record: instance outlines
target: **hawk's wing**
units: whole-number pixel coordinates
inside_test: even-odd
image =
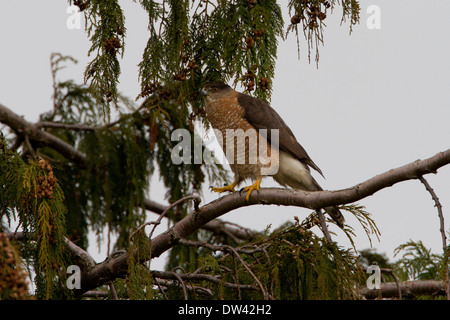
[[[299,143],[291,130],[275,110],[267,103],[261,100],[242,93],[238,93],[237,98],[238,102],[243,108],[245,112],[245,117],[249,123],[257,129],[279,129],[279,149],[289,153],[300,161],[315,169],[323,176],[323,174],[319,167],[313,162],[303,147]],[[268,130],[269,135],[267,138],[269,142],[273,145],[270,138],[270,130]]]

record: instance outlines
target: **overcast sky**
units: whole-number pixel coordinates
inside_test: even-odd
[[[285,42],[280,43],[273,90],[272,105],[284,119],[313,160],[323,170],[326,180],[316,175],[318,182],[327,190],[347,188],[381,173],[419,159],[427,158],[450,148],[450,105],[449,92],[450,62],[449,21],[450,2],[445,0],[424,1],[412,0],[361,0],[361,21],[349,36],[349,24],[340,25],[341,11],[339,6],[334,15],[328,17],[325,32],[325,46],[320,48],[320,67],[307,61],[305,42],[301,41],[302,57],[298,60],[296,36],[292,33]],[[30,121],[36,121],[40,113],[50,110],[52,92],[49,59],[52,52],[70,55],[79,61],[78,65],[70,65],[60,73],[62,78],[82,82],[84,69],[90,59],[87,54],[90,44],[83,29],[70,31],[66,25],[68,4],[64,1],[48,0],[44,2],[27,0],[23,1],[9,1],[0,11],[0,102]],[[394,248],[409,240],[421,240],[436,253],[441,253],[442,245],[437,212],[431,197],[418,180],[399,183],[359,202],[371,213],[381,232],[381,242],[373,238],[373,247],[392,258]],[[127,32],[125,55],[121,63],[122,71],[119,88],[122,93],[133,99],[140,93],[137,69],[148,37],[146,13],[133,1],[120,1],[125,11]],[[303,219],[311,210],[295,207],[254,206],[233,211],[220,218],[262,231],[270,223],[274,228],[296,216]],[[438,174],[426,176],[442,202],[446,222],[446,231],[450,231],[450,165],[439,170]],[[370,30],[365,24],[370,15],[365,10],[371,5],[378,5],[381,11],[381,30]],[[347,214],[347,223],[355,228],[357,235],[355,241],[358,249],[367,249],[370,245],[359,223]],[[155,186],[159,181],[155,178],[150,193],[151,199],[162,202],[165,191]],[[336,228],[332,228],[337,234],[333,238],[345,247],[349,246],[346,236]],[[94,242],[89,251],[99,260],[104,259]],[[204,203],[219,197],[205,189]],[[271,179],[265,179],[262,187],[277,186]],[[150,215],[148,220],[154,220],[156,216]]]

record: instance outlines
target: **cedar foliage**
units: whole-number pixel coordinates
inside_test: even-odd
[[[17,218],[19,225],[25,233],[25,237],[34,240],[23,242],[23,258],[27,261],[27,265],[32,265],[36,273],[35,281],[38,288],[37,297],[49,299],[64,296],[71,296],[70,292],[64,288],[65,274],[59,272],[66,269],[69,258],[64,244],[66,208],[64,204],[64,195],[58,181],[53,172],[52,166],[44,159],[23,161],[16,153],[9,150],[2,134],[0,138],[0,148],[1,214],[9,221]]]
[[[400,279],[404,281],[411,280],[430,280],[437,279],[446,280],[446,274],[448,271],[448,250],[443,254],[436,254],[431,252],[431,249],[425,247],[422,241],[414,241],[410,240],[403,244],[402,244],[395,249],[395,257],[403,251],[403,254],[401,258],[395,262],[395,266],[398,270],[398,275]]]

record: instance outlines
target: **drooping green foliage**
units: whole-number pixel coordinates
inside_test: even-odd
[[[103,113],[108,101],[102,101],[102,108],[98,108],[98,104],[101,99],[100,93],[91,87],[77,84],[70,80],[61,82],[56,74],[67,61],[75,60],[55,53],[52,57],[52,71],[54,82],[54,110],[43,115],[41,119],[44,123],[51,121],[61,124],[74,126],[69,130],[65,127],[50,127],[45,130],[71,144],[86,156],[82,163],[73,163],[50,148],[43,148],[39,151],[58,161],[54,172],[60,177],[64,193],[72,195],[65,201],[68,209],[67,226],[69,238],[77,241],[78,245],[87,248],[87,225],[98,234],[100,239],[105,226],[107,231],[119,236],[115,248],[124,248],[128,246],[129,229],[144,223],[145,217],[143,202],[149,190],[149,182],[156,168],[167,189],[167,201],[172,202],[192,192],[200,193],[202,184],[206,178],[222,183],[226,181],[227,175],[218,164],[203,165],[193,159],[192,164],[171,165],[171,152],[177,141],[173,141],[172,132],[180,128],[188,130],[191,134],[192,144],[196,138],[202,153],[205,148],[200,138],[194,133],[188,111],[165,96],[151,95],[138,107],[130,100],[118,94],[117,99],[117,120],[111,123],[105,120]],[[176,214],[171,216],[180,219],[186,214],[186,208],[178,205]]]
[[[439,279],[446,280],[446,274],[449,270],[448,257],[444,254],[436,254],[431,252],[431,249],[425,247],[422,241],[415,241],[409,240],[409,241],[397,247],[394,253],[397,255],[403,252],[402,257],[394,263],[398,271],[397,273],[400,279],[404,281],[411,280],[426,280]]]
[[[150,300],[157,294],[153,287],[153,278],[151,275],[149,266],[151,257],[151,245],[149,245],[148,238],[143,229],[137,229],[130,236],[130,241],[129,252],[137,252],[137,255],[130,255],[128,259],[128,267],[129,273],[126,282],[123,287],[126,291],[124,295],[125,298],[129,298],[133,300]],[[148,261],[148,263],[140,263],[140,261]]]
[[[123,247],[122,239],[127,239],[127,226],[135,226],[144,222],[145,215],[142,207],[147,189],[150,174],[151,154],[148,150],[148,144],[145,136],[146,132],[142,125],[137,124],[133,117],[122,121],[112,130],[107,128],[86,134],[84,140],[80,142],[80,150],[86,151],[87,159],[87,169],[83,170],[80,184],[82,189],[89,193],[89,200],[86,204],[90,225],[99,234],[106,224],[111,232],[120,232],[120,241],[117,243],[118,247]]]
[[[123,55],[124,49],[124,41],[126,32],[125,25],[125,18],[117,0],[93,0],[88,2],[86,16],[87,20],[86,30],[92,44],[88,54],[95,54],[94,59],[88,64],[85,74],[85,80],[90,82],[91,89],[100,93],[105,100],[104,109],[105,114],[109,117],[110,109],[110,101],[117,105],[118,97],[117,85],[120,72],[120,64],[117,55]]]
[[[305,227],[305,225],[290,224],[281,227],[270,234],[266,235],[260,240],[238,246],[233,250],[226,246],[204,246],[200,250],[204,254],[197,260],[194,268],[196,272],[216,277],[222,280],[216,284],[206,281],[189,281],[189,285],[205,288],[210,288],[213,295],[191,293],[190,299],[262,299],[267,298],[288,300],[295,299],[357,299],[354,289],[361,276],[362,270],[356,262],[356,255],[350,250],[341,248],[334,243],[330,244]],[[182,298],[179,291],[169,291],[172,299]],[[211,251],[222,250],[221,254],[211,255]]]
[[[300,57],[300,44],[299,33],[302,31],[307,42],[308,54],[309,61],[311,61],[311,54],[314,49],[315,53],[315,60],[318,65],[319,59],[319,46],[324,45],[324,27],[326,27],[325,21],[327,17],[327,15],[332,13],[337,5],[342,6],[342,18],[341,23],[350,20],[350,33],[352,30],[353,26],[359,23],[360,15],[360,6],[359,1],[355,0],[290,0],[288,5],[291,18],[291,23],[287,29],[287,33],[295,31],[298,45],[298,53]],[[301,26],[299,31],[300,24]]]
[[[338,6],[342,7],[342,21],[350,20],[350,28],[359,22],[360,4],[355,0],[294,0],[284,3],[271,0],[193,1],[179,0],[162,1],[140,0],[139,5],[148,13],[148,41],[143,53],[143,58],[139,65],[139,76],[141,83],[141,97],[145,97],[155,92],[159,94],[163,90],[172,94],[172,98],[183,105],[191,104],[194,110],[199,109],[198,89],[207,82],[220,80],[227,81],[233,79],[235,84],[242,84],[246,91],[266,100],[270,99],[272,81],[274,77],[278,43],[284,39],[284,35],[292,31],[296,32],[298,41],[299,32],[303,32],[308,45],[308,55],[315,49],[317,62],[319,46],[324,42],[323,36],[326,17]],[[86,30],[92,43],[89,53],[97,54],[86,68],[85,79],[106,100],[109,113],[109,102],[117,102],[117,86],[120,67],[118,56],[124,54],[126,39],[125,18],[117,0],[101,1],[74,1],[86,15]],[[291,23],[285,32],[282,8],[287,5],[291,19]]]
[[[65,247],[65,224],[66,208],[64,204],[64,195],[57,179],[54,174],[51,164],[44,159],[23,161],[18,154],[8,149],[3,134],[0,138],[0,185],[1,189],[0,204],[1,217],[5,216],[10,223],[16,217],[25,237],[32,239],[32,243],[26,243],[23,248],[24,253],[23,257],[32,265],[35,273],[36,288],[38,298],[57,299],[71,294],[62,285],[65,281],[65,274],[61,273],[69,261]]]
[[[269,82],[273,77],[278,40],[283,34],[283,22],[279,5],[274,0],[260,1],[251,7],[247,1],[220,1],[216,4],[209,1],[200,1],[190,6],[188,1],[167,1],[162,4],[152,1],[140,1],[144,9],[148,12],[150,36],[140,66],[140,76],[143,95],[158,89],[160,85],[180,93],[174,99],[188,101],[193,99],[194,109],[198,106],[197,92],[199,88],[208,81],[227,80],[234,76],[236,82],[245,82],[250,92],[256,89],[255,94],[266,99],[270,88]]]
[[[344,205],[341,208],[354,216],[360,224],[368,238],[369,242],[372,243],[371,235],[375,235],[379,241],[380,239],[380,232],[369,212],[367,212],[365,207],[355,203],[356,204]],[[355,245],[353,239],[356,235],[352,226],[348,226],[344,228],[344,231],[356,251]]]
[[[68,131],[65,127],[49,128],[47,130],[83,152],[85,156],[82,163],[74,163],[49,148],[44,148],[40,151],[57,160],[56,172],[61,178],[64,193],[72,196],[67,198],[68,217],[68,231],[69,237],[83,247],[87,247],[88,224],[99,236],[106,225],[110,232],[118,232],[121,236],[116,246],[122,247],[122,238],[127,239],[127,229],[143,221],[143,213],[142,206],[152,169],[152,153],[148,152],[148,141],[142,119],[133,113],[134,104],[125,97],[118,95],[118,112],[131,111],[131,115],[122,118],[113,125],[106,125],[103,114],[103,108],[99,108],[98,104],[101,99],[99,92],[90,87],[77,84],[72,81],[58,81],[57,72],[68,58],[55,53],[52,57],[52,71],[54,82],[54,110],[41,116],[41,121],[51,121],[61,124],[73,125],[82,124],[81,128]],[[107,102],[103,101],[102,107],[106,107]]]

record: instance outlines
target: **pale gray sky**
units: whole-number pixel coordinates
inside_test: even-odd
[[[416,0],[361,0],[361,21],[349,36],[348,24],[340,25],[340,8],[328,18],[325,33],[325,46],[320,49],[320,61],[318,69],[314,62],[308,63],[305,44],[302,40],[302,57],[298,61],[295,35],[291,33],[286,42],[280,44],[272,100],[272,105],[285,120],[312,158],[324,172],[326,180],[316,175],[319,182],[325,189],[332,190],[350,187],[383,172],[419,159],[424,159],[450,147],[450,105],[449,88],[450,66],[449,20],[450,2],[445,0],[435,0],[428,3]],[[44,2],[27,0],[23,1],[8,1],[0,12],[0,33],[2,48],[0,55],[0,102],[31,121],[36,121],[40,113],[50,110],[52,93],[49,60],[51,52],[58,52],[79,59],[78,65],[72,65],[61,72],[61,77],[82,82],[84,69],[90,58],[86,56],[90,44],[83,30],[69,30],[66,25],[68,3],[64,1],[48,0]],[[394,248],[410,239],[421,240],[436,253],[441,253],[442,247],[437,212],[431,197],[419,181],[409,181],[395,185],[359,202],[372,214],[381,232],[381,241],[373,240],[373,247],[392,258]],[[120,1],[126,13],[127,39],[119,90],[133,100],[139,93],[137,70],[147,39],[147,18],[140,6],[132,1]],[[231,212],[221,218],[260,231],[271,223],[274,228],[297,215],[303,219],[311,210],[294,207],[253,206]],[[426,177],[440,198],[446,219],[446,231],[450,230],[450,165],[439,170],[438,174]],[[365,12],[369,5],[378,5],[381,10],[381,30],[370,30],[365,26],[370,15]],[[355,228],[357,235],[355,241],[358,249],[369,248],[369,242],[358,222],[347,214],[347,222]],[[163,202],[164,190],[153,185],[150,194],[152,199]],[[339,229],[332,229],[338,234],[333,238],[345,247],[350,246],[345,236]],[[93,242],[90,252],[100,261],[104,257]],[[216,199],[219,195],[204,191],[204,203]],[[263,186],[277,186],[271,179],[263,180]]]

